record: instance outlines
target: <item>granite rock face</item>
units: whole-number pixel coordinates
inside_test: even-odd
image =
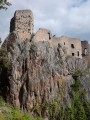
[[[33,108],[38,104],[42,104],[46,101],[48,102],[53,99],[54,100],[58,98],[60,98],[61,103],[64,105],[69,103],[70,101],[70,96],[71,86],[74,82],[74,80],[72,76],[75,72],[76,71],[80,70],[81,71],[85,71],[86,68],[87,70],[87,63],[83,60],[79,58],[71,57],[70,56],[66,57],[63,49],[59,43],[57,47],[51,47],[49,42],[47,41],[41,42],[43,41],[38,42],[34,42],[30,40],[27,40],[21,43],[19,43],[19,39],[16,33],[15,32],[11,34],[10,34],[4,43],[3,46],[7,51],[8,56],[10,64],[8,71],[8,80],[9,84],[6,96],[7,96],[7,99],[11,104],[20,108],[24,111],[27,111],[33,114]],[[86,79],[82,78],[83,82],[81,83],[84,84]],[[86,85],[85,88],[89,89],[89,85]],[[88,80],[90,76],[86,76]],[[43,114],[42,111],[41,113],[37,113],[39,114]]]

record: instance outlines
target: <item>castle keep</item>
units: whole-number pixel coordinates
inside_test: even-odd
[[[49,42],[51,47],[54,47],[58,45],[59,44],[61,44],[62,47],[66,49],[66,55],[73,56],[79,58],[83,59],[82,58],[86,59],[89,63],[90,65],[90,46],[87,41],[80,41],[80,39],[72,38],[63,36],[61,37],[55,37],[55,35],[52,35],[50,31],[46,29],[40,28],[39,29],[35,34],[34,39],[33,37],[33,41],[37,42],[41,41],[43,42],[47,41]],[[17,10],[14,15],[15,16],[11,19],[10,28],[10,32],[14,32],[13,31],[17,32],[20,42],[22,42],[26,40],[26,39],[30,39],[32,34],[34,31],[34,19],[33,14],[31,10]]]
[[[11,19],[10,28],[10,32],[16,31],[17,32],[20,39],[21,40],[30,39],[30,37],[34,30],[34,21],[33,14],[31,10],[17,10],[14,15],[15,16]]]

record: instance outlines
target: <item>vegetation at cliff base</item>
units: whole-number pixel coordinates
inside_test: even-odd
[[[58,99],[56,100],[50,101],[52,102],[47,103],[43,106],[45,111],[46,108],[46,113],[48,116],[49,120],[90,120],[90,101],[89,103],[86,99],[86,92],[82,85],[80,79],[79,81],[78,76],[82,75],[80,71],[76,71],[74,75],[72,76],[75,78],[75,82],[71,87],[71,94],[70,92],[71,102],[67,105],[65,105],[61,104],[59,100]]]
[[[57,120],[90,120],[90,102],[89,102],[85,99],[86,97],[86,92],[83,88],[81,84],[81,81],[77,79],[75,79],[75,83],[76,84],[72,85],[72,89],[71,100],[72,100],[70,105],[69,105],[66,107],[62,107],[61,112],[60,110],[61,114],[63,110],[63,115],[62,113],[60,117],[59,114]],[[76,75],[77,77],[77,74]]]
[[[0,98],[0,120],[44,120],[42,118],[36,117],[35,118],[29,115],[30,114],[25,114],[18,109],[16,108],[14,108],[8,104],[6,104],[2,98],[1,96]]]
[[[0,48],[0,95],[2,95],[5,99],[5,95],[7,91],[7,87],[8,83],[7,78],[7,72],[9,65],[9,61],[7,55],[7,54],[4,48]]]

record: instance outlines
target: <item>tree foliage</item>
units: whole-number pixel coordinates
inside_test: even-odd
[[[5,103],[5,102],[1,96],[0,97],[0,120],[44,120],[42,118],[38,117],[33,117],[29,114],[27,112],[27,114],[22,112],[22,111],[17,108],[15,108],[8,103]]]
[[[83,87],[82,86],[81,81],[76,77],[78,79],[75,79],[75,84],[72,85],[71,98],[71,103],[68,104],[70,105],[62,106],[61,104],[61,107],[59,102],[56,106],[55,102],[56,104],[56,101],[54,101],[51,103],[49,103],[50,108],[49,106],[48,108],[49,114],[48,113],[49,120],[90,120],[90,102],[87,102],[86,97],[86,93]],[[78,75],[79,77],[79,75],[75,73],[77,77]],[[45,107],[47,106],[46,104]],[[57,108],[59,109],[56,109]]]
[[[3,9],[5,9],[6,10],[9,5],[10,7],[11,3],[6,0],[0,0],[0,10]]]
[[[8,80],[7,76],[7,72],[9,65],[9,61],[7,55],[7,53],[4,48],[0,48],[0,95],[3,96],[4,99],[6,99],[7,89],[8,83],[8,81],[7,78]]]

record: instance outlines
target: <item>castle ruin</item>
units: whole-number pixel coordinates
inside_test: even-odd
[[[72,38],[63,36],[59,37],[56,37],[52,35],[50,31],[46,29],[40,28],[35,35],[34,39],[32,39],[36,42],[41,41],[48,41],[50,43],[51,47],[59,46],[57,45],[60,44],[64,47],[63,48],[67,49],[66,50],[66,55],[68,55],[73,56],[78,58],[82,58],[82,47],[80,39]]]
[[[58,45],[59,44],[61,44],[66,50],[66,55],[69,56],[73,56],[79,58],[83,58],[89,62],[90,65],[90,46],[88,42],[86,41],[80,41],[80,39],[72,38],[63,36],[59,37],[55,37],[55,35],[52,35],[50,31],[46,29],[40,28],[39,29],[35,34],[35,37],[34,35],[33,41],[37,42],[41,41],[43,42],[48,41],[50,43],[51,47],[54,47]],[[26,40],[26,39],[30,39],[31,36],[34,31],[34,19],[33,14],[31,10],[17,10],[14,15],[15,16],[11,19],[10,28],[10,32],[16,31],[18,34],[19,40],[22,42]]]

